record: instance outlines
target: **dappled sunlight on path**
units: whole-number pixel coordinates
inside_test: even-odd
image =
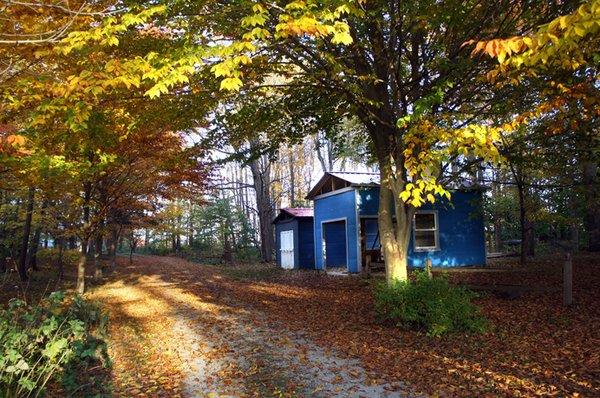
[[[371,378],[358,360],[345,357],[336,351],[322,348],[301,332],[292,332],[281,324],[268,319],[265,314],[229,294],[229,281],[212,268],[189,263],[180,259],[137,256],[132,266],[122,260],[118,271],[103,285],[96,288],[90,295],[104,304],[111,317],[109,351],[114,360],[113,379],[116,395],[131,397],[333,397],[398,398],[411,396],[400,382],[389,384]],[[290,290],[287,298],[299,298],[305,294]],[[255,284],[256,293],[267,293],[268,288]]]

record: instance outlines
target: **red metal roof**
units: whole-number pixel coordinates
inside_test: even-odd
[[[281,210],[295,217],[312,217],[314,216],[314,212],[313,208],[282,208]]]

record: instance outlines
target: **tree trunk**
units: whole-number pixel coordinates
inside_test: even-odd
[[[525,223],[525,227],[527,238],[525,248],[526,254],[531,257],[535,256],[535,223],[526,217]]]
[[[494,247],[497,252],[502,252],[504,249],[502,237],[502,221],[500,212],[495,211],[493,215],[494,235]],[[497,196],[501,195],[500,178],[500,172],[496,170],[495,175],[495,180],[492,185],[493,195]]]
[[[35,187],[29,187],[28,194],[26,206],[26,215],[23,228],[23,235],[21,245],[21,250],[18,267],[18,271],[21,281],[27,281],[28,278],[27,273],[27,258],[30,234],[31,232],[32,217],[34,204],[35,192]]]
[[[519,202],[519,217],[521,236],[520,259],[520,265],[524,266],[527,262],[528,256],[534,256],[535,252],[535,237],[534,222],[529,219],[528,214],[526,189],[523,182],[522,177],[518,177],[516,180]]]
[[[57,261],[58,273],[58,279],[60,280],[63,278],[64,274],[63,258],[64,244],[62,236],[61,238],[58,238],[58,244],[59,252]]]
[[[227,230],[227,226],[223,226],[223,261],[227,264],[232,264],[233,260],[231,244],[229,240],[229,234]]]
[[[31,244],[27,262],[28,264],[28,268],[30,268],[34,271],[38,271],[39,269],[37,265],[37,252],[39,247],[41,234],[41,228],[39,225],[35,230]]]
[[[33,239],[31,244],[30,253],[28,257],[28,267],[35,271],[39,270],[38,269],[37,262],[37,254],[40,242],[43,219],[45,215],[45,211],[48,204],[46,200],[44,200],[41,207],[40,211],[40,215],[42,219],[39,224],[36,228]]]
[[[119,234],[118,229],[116,225],[112,225],[110,231],[111,235],[110,238],[109,249],[109,253],[111,261],[110,265],[113,270],[116,266],[116,258],[117,246],[118,236]]]
[[[410,239],[411,223],[415,210],[410,206],[405,204],[399,197],[404,188],[404,182],[401,175],[395,175],[389,162],[380,163],[380,173],[381,177],[379,210],[378,217],[380,238],[382,247],[382,253],[385,261],[386,277],[387,283],[390,284],[395,281],[402,281],[407,280],[408,274],[407,270],[408,260],[408,247]],[[394,214],[396,219],[396,222],[394,226]]]
[[[102,278],[103,273],[102,269],[101,260],[102,252],[103,238],[102,234],[97,234],[94,245],[94,279],[98,279]]]
[[[81,250],[77,268],[77,276],[76,289],[79,294],[83,294],[85,291],[85,277],[86,265],[90,235],[90,208],[89,203],[91,196],[91,184],[87,183],[84,183],[83,222],[81,237]]]
[[[570,227],[570,236],[572,251],[575,253],[579,252],[579,226],[578,226],[576,221],[572,221]]]
[[[193,215],[194,207],[192,202],[190,199],[189,203],[188,224],[188,246],[192,247],[194,244],[194,222]],[[240,192],[240,194],[242,202],[243,204],[243,197]],[[242,204],[242,208],[243,210],[243,206]]]
[[[76,289],[79,294],[83,294],[85,291],[85,272],[87,257],[88,246],[89,242],[89,238],[86,237],[82,238],[80,255],[78,260],[77,269],[77,278]]]
[[[583,163],[583,184],[585,195],[585,212],[584,221],[588,236],[588,250],[591,252],[596,252],[600,251],[600,190],[598,180],[598,163],[589,161]]]
[[[261,243],[261,256],[263,261],[267,262],[271,262],[274,249],[274,231],[272,222],[273,210],[271,202],[271,196],[270,187],[271,183],[270,166],[268,159],[262,158],[262,166],[260,163],[261,159],[257,159],[250,162],[250,167],[253,177],[258,214]]]
[[[289,159],[290,184],[290,206],[294,208],[296,201],[295,192],[296,192],[295,169],[293,148],[294,147],[290,148]]]

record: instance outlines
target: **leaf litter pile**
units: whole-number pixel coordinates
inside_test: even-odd
[[[335,277],[313,272],[286,272],[266,266],[241,266],[230,268],[198,265],[176,258],[138,256],[131,266],[123,259],[117,273],[91,294],[104,303],[111,316],[110,352],[114,361],[113,382],[117,395],[136,397],[218,396],[253,397],[388,397],[437,396],[528,397],[539,396],[600,397],[600,261],[589,258],[574,262],[574,306],[562,308],[559,287],[560,264],[547,262],[525,270],[510,270],[504,273],[457,273],[450,276],[453,281],[477,285],[526,283],[551,289],[534,289],[515,300],[505,300],[488,293],[476,301],[493,326],[488,333],[481,335],[456,335],[440,339],[378,323],[374,315],[371,291],[373,282],[356,277]]]

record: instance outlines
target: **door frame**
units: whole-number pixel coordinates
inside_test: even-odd
[[[296,254],[295,251],[296,251],[295,238],[294,229],[289,229],[285,230],[281,230],[279,233],[279,239],[280,243],[279,247],[280,253],[281,268],[286,269],[294,269],[295,267]],[[284,267],[283,254],[284,249],[281,247],[283,247],[283,243],[282,234],[284,234],[285,233],[291,233],[292,251],[291,249],[292,259],[292,263],[290,268],[286,267]]]
[[[346,269],[349,273],[349,261],[348,238],[348,224],[347,217],[342,217],[340,218],[330,219],[321,221],[321,255],[323,270],[327,270],[326,257],[326,249],[324,228],[324,224],[333,223],[343,221],[344,223],[344,231],[346,254]]]

